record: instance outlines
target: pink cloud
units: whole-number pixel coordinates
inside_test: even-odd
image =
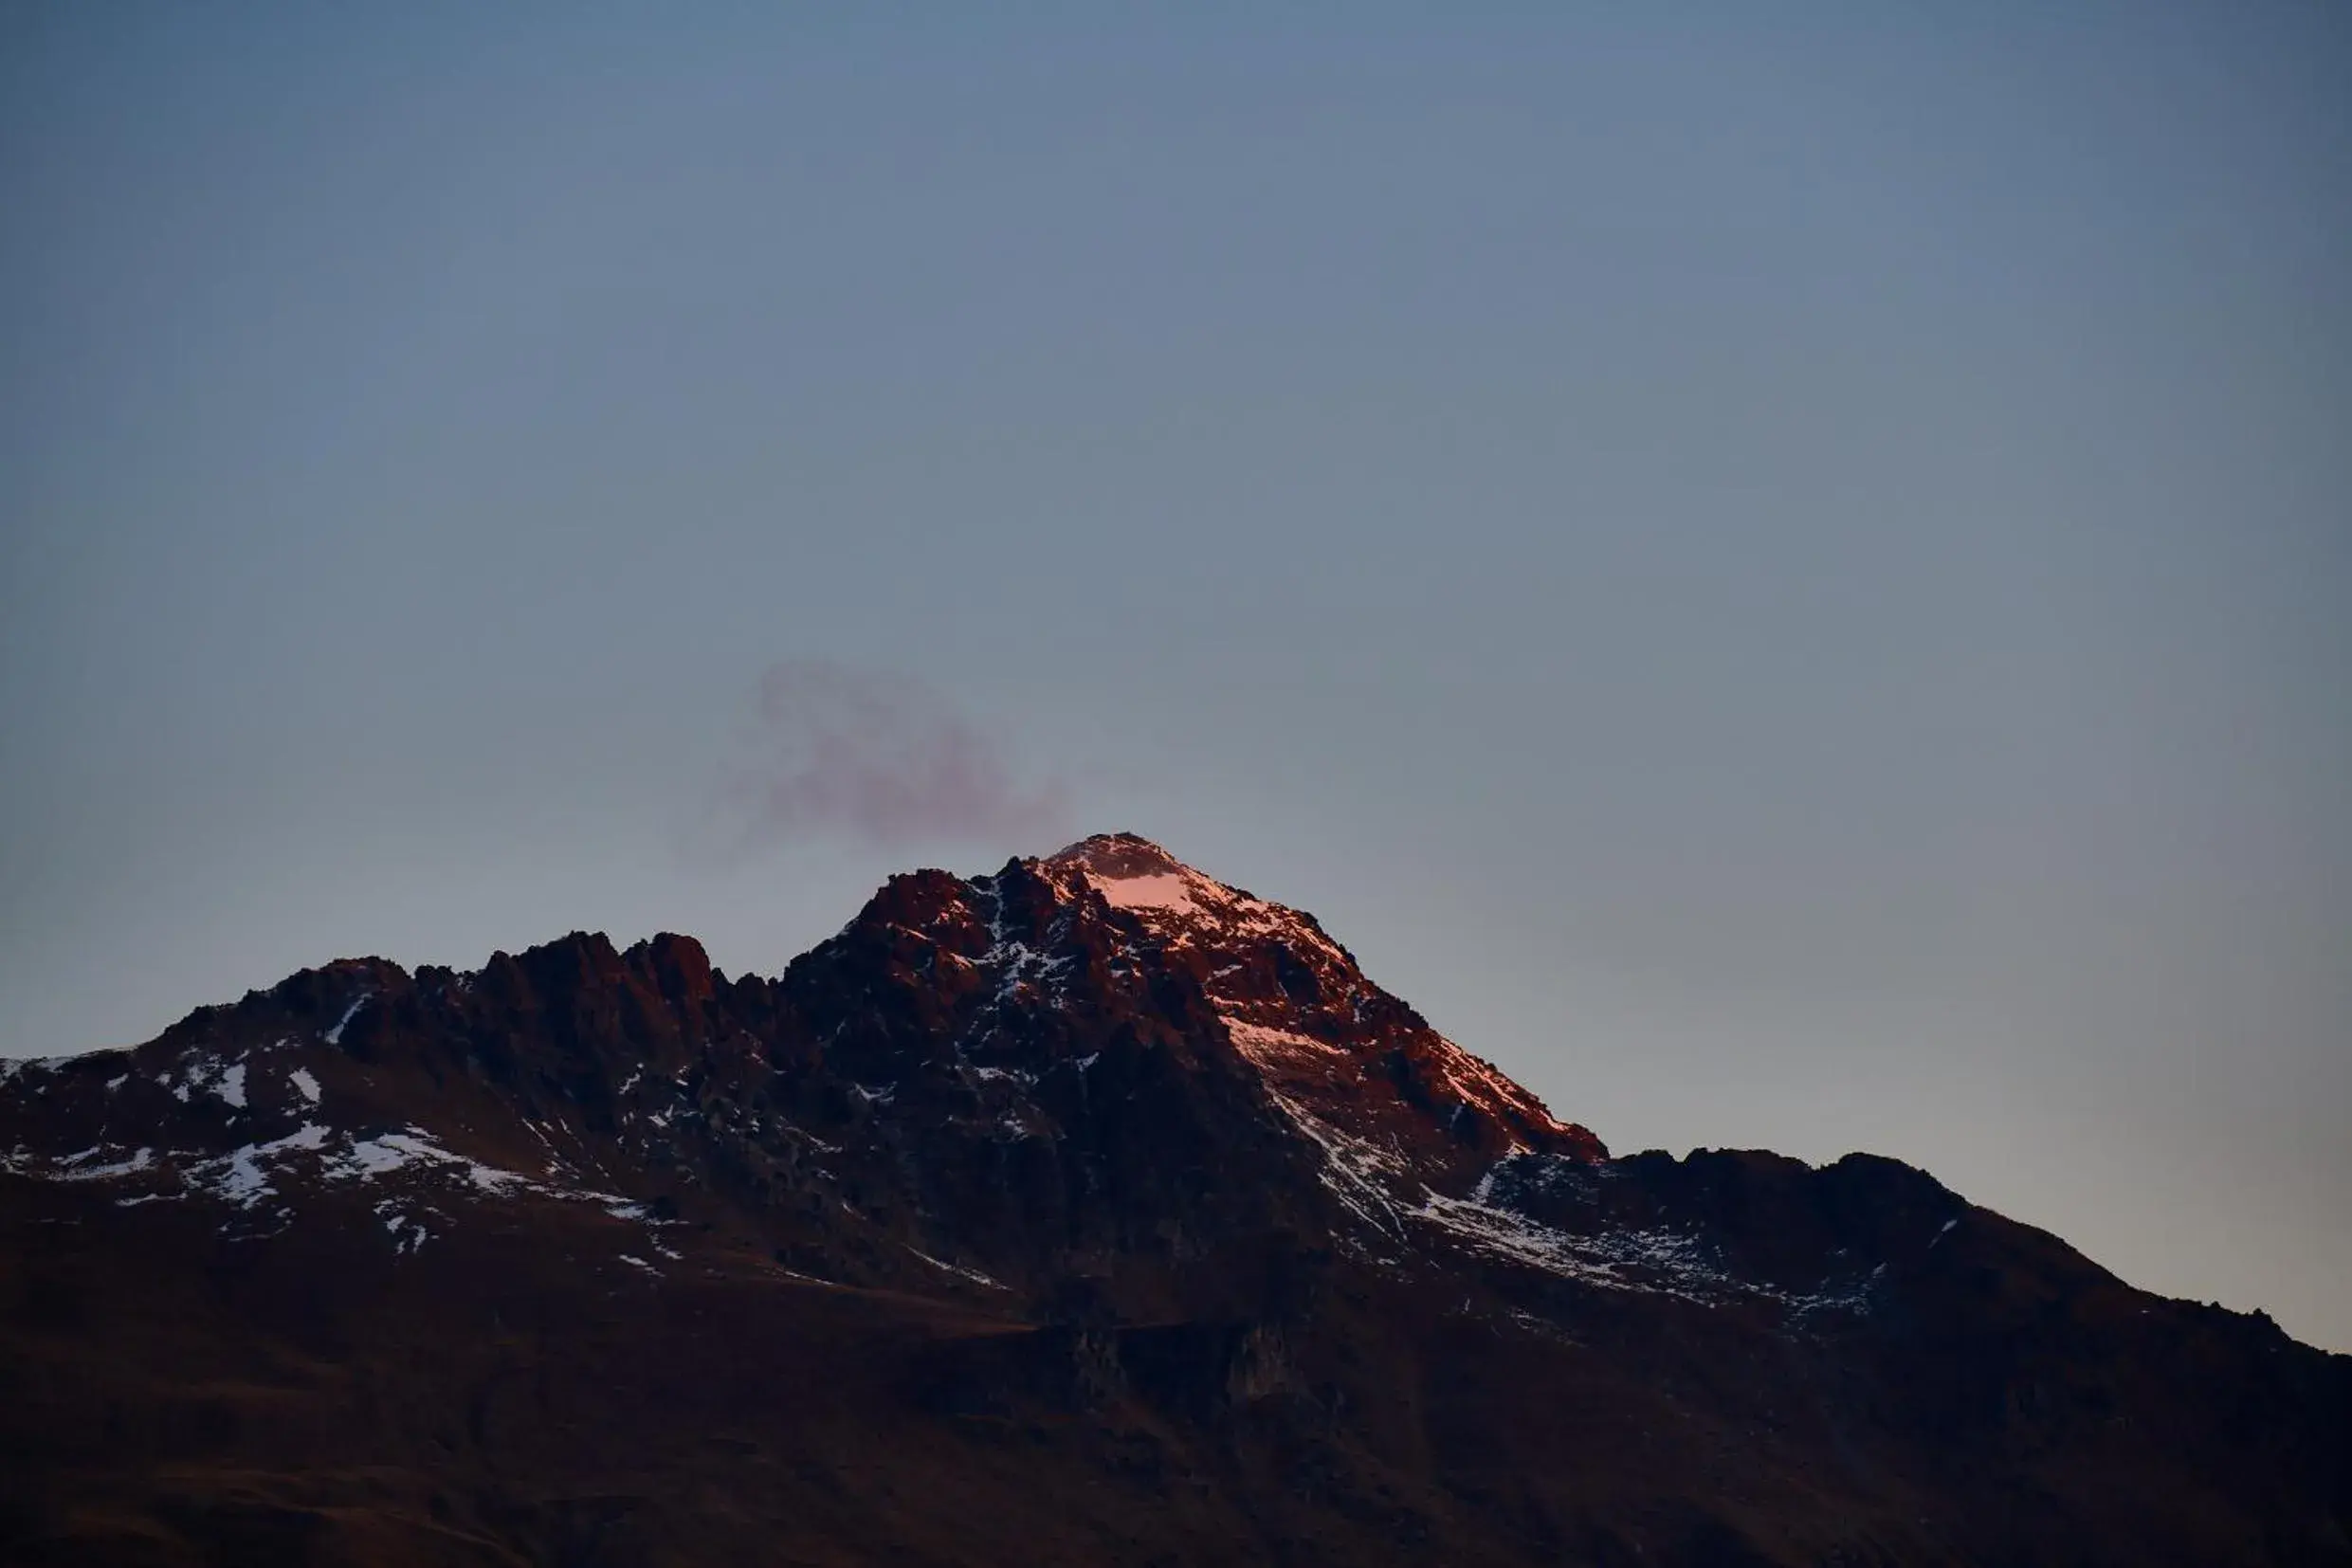
[[[802,659],[772,666],[760,680],[754,726],[725,785],[725,810],[744,844],[814,835],[848,835],[890,848],[939,837],[1023,842],[1048,837],[1064,826],[1066,791],[1056,780],[1025,787],[994,738],[931,686],[907,676]]]

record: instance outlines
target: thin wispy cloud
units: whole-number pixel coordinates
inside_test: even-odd
[[[758,684],[751,720],[721,781],[717,836],[738,851],[811,838],[845,838],[893,848],[944,838],[1026,847],[1064,829],[1067,815],[1067,787],[1056,778],[1028,783],[998,739],[933,686],[907,675],[817,660],[794,660],[769,667]]]

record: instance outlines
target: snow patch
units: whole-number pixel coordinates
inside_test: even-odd
[[[1303,1056],[1344,1057],[1349,1053],[1341,1048],[1295,1031],[1252,1024],[1228,1016],[1224,1020],[1230,1038],[1245,1056],[1261,1065],[1267,1065],[1285,1058],[1295,1060]]]
[[[1002,966],[994,1000],[999,1007],[1015,999],[1023,987],[1033,982],[1041,985],[1073,968],[1076,960],[1068,956],[1049,957],[1007,934],[1004,921],[1004,899],[1001,889],[994,892],[989,920],[991,945],[978,961],[982,967]],[[1067,913],[1048,928],[1048,938],[1067,937],[1069,918]]]
[[[1439,1070],[1449,1085],[1467,1102],[1492,1106],[1498,1103],[1556,1129],[1564,1129],[1533,1096],[1481,1059],[1440,1035]]]
[[[284,1154],[297,1151],[314,1152],[323,1147],[330,1135],[327,1128],[312,1122],[279,1140],[242,1146],[228,1156],[201,1163],[188,1172],[190,1185],[209,1192],[235,1207],[251,1211],[275,1191],[264,1167]]]
[[[319,1182],[375,1184],[413,1171],[478,1194],[503,1197],[525,1195],[593,1205],[616,1220],[659,1227],[644,1205],[613,1194],[552,1184],[456,1153],[416,1126],[358,1140],[312,1121],[283,1137],[246,1144],[227,1154],[207,1158],[143,1148],[124,1158],[100,1143],[54,1160],[43,1159],[23,1149],[0,1158],[0,1168],[64,1182],[113,1181],[154,1172],[166,1176],[165,1189],[117,1198],[121,1207],[207,1195],[246,1214],[255,1213],[273,1196],[288,1160],[308,1159]],[[388,1195],[375,1206],[401,1254],[413,1251],[427,1238],[413,1189]],[[291,1222],[294,1211],[281,1207],[275,1217]],[[176,1164],[176,1191],[169,1182]]]
[[[95,1146],[55,1161],[47,1174],[50,1179],[74,1182],[110,1180],[149,1170],[155,1163],[155,1150],[142,1147],[127,1158],[109,1162],[91,1164],[103,1151],[103,1146]]]
[[[1091,868],[1085,875],[1113,906],[1124,909],[1148,909],[1191,914],[1199,910],[1186,877],[1178,872],[1160,872],[1118,878]]]
[[[1669,1296],[1704,1303],[1718,1299],[1730,1281],[1705,1264],[1695,1240],[1663,1231],[1619,1231],[1594,1236],[1577,1236],[1552,1229],[1511,1211],[1428,1193],[1422,1206],[1410,1212],[1412,1217],[1443,1230],[1476,1248],[1566,1278],[1606,1287]]]
[[[1867,1314],[1886,1269],[1883,1264],[1863,1281],[1798,1293],[1730,1274],[1718,1265],[1699,1237],[1663,1229],[1622,1229],[1583,1235],[1561,1231],[1517,1212],[1482,1201],[1454,1199],[1425,1190],[1424,1200],[1408,1217],[1443,1231],[1461,1243],[1562,1278],[1603,1288],[1672,1297],[1709,1306],[1742,1298],[1778,1303],[1789,1309],[1794,1321],[1826,1310]],[[1480,1196],[1491,1190],[1491,1181],[1481,1180]]]
[[[322,1036],[324,1043],[332,1047],[338,1046],[346,1028],[373,996],[373,993],[363,993],[351,1003],[337,1022],[326,1030]]]
[[[1268,1094],[1276,1106],[1304,1137],[1316,1144],[1322,1157],[1322,1183],[1347,1210],[1375,1231],[1389,1237],[1400,1237],[1404,1229],[1380,1177],[1402,1177],[1408,1167],[1400,1156],[1335,1129],[1268,1085]]]
[[[374,1212],[385,1225],[396,1256],[412,1254],[421,1248],[430,1233],[416,1213],[403,1212],[400,1199],[388,1199],[374,1205]]]
[[[934,1267],[991,1289],[1005,1290],[1009,1288],[983,1272],[941,1260],[909,1245],[906,1249],[917,1258]]]
[[[379,1177],[411,1165],[430,1166],[464,1177],[478,1191],[500,1194],[538,1185],[521,1175],[486,1164],[447,1149],[417,1129],[355,1141],[349,1150],[325,1162],[328,1176],[342,1179],[364,1179]]]

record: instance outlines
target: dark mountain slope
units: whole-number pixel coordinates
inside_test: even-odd
[[[1370,982],[1312,919],[1206,879],[1143,841],[1117,835],[967,882],[937,871],[895,878],[844,931],[771,979],[717,975],[691,939],[573,937],[466,974],[344,961],[191,1016],[148,1047],[11,1067],[0,1095],[0,1559],[63,1562],[1059,1562],[2317,1563],[2352,1561],[2352,1361],[2293,1343],[2266,1321],[2149,1296],[1897,1162],[1856,1155],[1826,1168],[1736,1151],[1617,1158]]]

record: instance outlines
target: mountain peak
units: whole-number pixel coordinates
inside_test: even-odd
[[[1135,913],[1156,926],[1200,916],[1228,914],[1240,905],[1257,903],[1249,895],[1192,867],[1151,840],[1124,831],[1093,835],[1073,844],[1038,863],[1049,878],[1066,885],[1073,875],[1093,887],[1113,906]]]
[[[1559,1562],[2341,1561],[2352,1367],[2292,1345],[2269,1322],[2137,1294],[2050,1237],[1971,1207],[1921,1172],[1861,1156],[1820,1169],[1753,1150],[1609,1158],[1600,1143],[1370,980],[1312,916],[1212,880],[1135,834],[1106,834],[968,880],[936,868],[894,876],[852,922],[774,977],[721,975],[691,938],[574,935],[461,971],[345,959],[192,1016],[146,1047],[0,1069],[0,1560],[668,1560],[752,1559],[790,1538],[811,1559],[971,1564],[1263,1559],[1305,1562]]]
[[[1090,835],[1045,858],[1051,866],[1081,868],[1103,878],[1120,880],[1158,875],[1177,874],[1192,870],[1161,846],[1138,834],[1121,831]]]
[[[1354,958],[1311,915],[1212,879],[1140,835],[1121,831],[1085,838],[1033,865],[1065,899],[1086,888],[1148,932],[1159,965],[1190,975],[1237,1051],[1253,1066],[1278,1102],[1320,1140],[1339,1130],[1370,1137],[1383,1149],[1417,1151],[1414,1180],[1434,1179],[1439,1169],[1465,1168],[1503,1151],[1536,1149],[1596,1160],[1606,1149],[1587,1129],[1556,1119],[1536,1096],[1437,1032],[1413,1009],[1368,980]]]

